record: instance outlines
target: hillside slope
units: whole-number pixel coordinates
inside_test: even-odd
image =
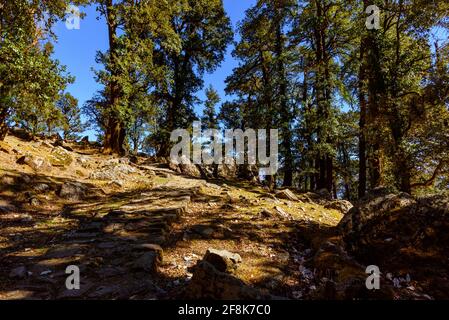
[[[360,298],[433,298],[407,277],[407,285],[395,286],[403,274],[390,276],[379,292],[369,292],[365,287],[366,265],[358,262],[349,255],[338,225],[351,206],[348,202],[327,200],[325,194],[300,194],[285,190],[275,194],[260,186],[241,181],[205,180],[184,176],[151,159],[145,158],[132,159],[103,156],[94,145],[53,141],[44,139],[29,141],[9,135],[0,147],[0,299],[66,299],[135,299],[210,298],[222,299],[235,298],[343,299]],[[217,259],[226,265],[232,265],[233,272],[208,267],[201,261],[210,248],[222,250]],[[81,274],[81,290],[67,290],[65,283],[67,277],[66,268],[70,265],[79,266]],[[227,258],[231,253],[238,254],[239,259]]]

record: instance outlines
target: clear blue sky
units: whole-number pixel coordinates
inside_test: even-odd
[[[96,51],[107,51],[107,28],[105,22],[96,11],[94,6],[80,8],[87,16],[81,21],[80,30],[68,30],[63,22],[58,23],[55,29],[58,40],[55,46],[55,56],[62,64],[66,65],[70,74],[76,77],[75,83],[69,86],[68,91],[79,100],[80,107],[85,101],[89,100],[100,87],[95,81],[92,69],[99,69],[102,67],[95,63]],[[224,91],[224,81],[238,63],[231,57],[232,46],[230,46],[224,61],[214,74],[205,74],[205,88],[212,84],[222,97],[222,99],[226,99]],[[245,10],[254,4],[257,0],[224,0],[225,9],[230,17],[235,30],[237,22],[243,19]],[[196,112],[201,113],[203,107],[197,105]],[[204,92],[199,92],[198,97],[204,100]],[[93,137],[94,132],[87,132]]]

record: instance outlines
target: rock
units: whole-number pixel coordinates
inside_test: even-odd
[[[180,160],[180,163],[175,163],[177,162],[170,161],[169,166],[169,168],[173,170],[174,171],[179,172],[185,175],[197,178],[201,178],[202,176],[200,169],[194,164],[188,158],[184,156],[182,156]]]
[[[82,156],[78,158],[77,157],[77,161],[83,168],[87,169],[91,168],[91,166],[89,162],[89,158],[86,156]]]
[[[92,172],[89,178],[96,180],[108,180],[112,181],[117,180],[126,179],[129,175],[137,172],[137,169],[128,164],[124,163],[120,163],[120,161],[126,161],[119,159],[108,160],[101,168],[102,169]],[[128,159],[125,160],[128,161]]]
[[[441,280],[431,284],[429,279],[444,278],[449,279],[449,270],[447,261],[447,252],[449,252],[449,197],[442,195],[420,198],[416,199],[405,193],[378,195],[369,194],[360,205],[355,207],[344,217],[339,226],[344,238],[346,249],[360,261],[370,265],[372,260],[380,267],[394,274],[398,274],[406,270],[416,280],[420,279],[420,285],[426,293],[438,299],[447,299],[449,296]]]
[[[70,152],[61,146],[58,146],[52,150],[49,160],[52,165],[56,167],[67,167],[71,165],[73,161],[73,157],[71,156]]]
[[[233,196],[232,193],[228,191],[227,193],[226,191],[226,195],[227,201],[229,204],[236,204],[240,203],[240,199],[236,197]]]
[[[235,179],[237,176],[238,171],[238,167],[235,162],[234,160],[232,164],[222,164],[218,165],[216,172],[217,172],[217,178],[220,178],[228,180]]]
[[[35,156],[29,154],[19,158],[16,163],[22,165],[27,165],[31,168],[36,171],[47,171],[51,170],[51,165],[45,158],[41,157]]]
[[[260,216],[266,218],[272,217],[273,215],[273,213],[269,210],[265,208],[260,212]]]
[[[276,197],[282,199],[286,199],[292,201],[299,201],[298,197],[292,192],[288,189],[283,189],[285,190],[281,190],[277,192],[276,193]]]
[[[27,275],[27,270],[25,266],[20,266],[11,270],[9,277],[13,279],[22,279],[26,277]]]
[[[409,195],[405,193],[401,193],[399,194],[390,194],[383,196],[377,196],[369,195],[359,206],[352,208],[342,220],[339,225],[343,232],[347,235],[358,232],[364,228],[370,221],[389,214],[393,211],[406,211],[416,205],[416,201]]]
[[[118,180],[114,180],[114,181],[109,182],[109,185],[113,187],[115,186],[116,187],[122,188],[124,187],[124,183],[123,182]]]
[[[33,197],[29,199],[29,204],[34,207],[37,207],[41,205],[41,201],[37,198],[35,197]]]
[[[49,185],[44,183],[39,183],[35,185],[34,184],[33,188],[35,191],[40,192],[46,192],[50,190],[51,189]]]
[[[216,300],[268,300],[274,298],[267,293],[248,286],[241,280],[228,273],[218,271],[213,265],[206,261],[200,261],[194,268],[193,276],[183,294],[183,298],[187,299]]]
[[[291,215],[284,211],[281,207],[277,206],[276,205],[275,209],[278,214],[279,214],[282,219],[288,220],[292,220],[292,219]]]
[[[86,194],[87,188],[83,185],[81,183],[69,182],[68,182],[63,184],[60,188],[58,192],[58,196],[65,199],[72,200],[80,200],[84,198]]]
[[[18,208],[13,205],[9,204],[5,205],[0,205],[0,213],[4,213],[17,212],[18,210]]]
[[[131,265],[134,270],[141,270],[146,271],[151,273],[155,273],[157,270],[159,258],[158,257],[158,253],[154,252],[155,251],[151,251],[145,253]]]
[[[11,153],[11,149],[8,144],[2,141],[0,141],[0,152],[7,153],[5,154],[9,154]]]
[[[64,140],[59,133],[56,133],[52,135],[48,138],[52,141],[53,141],[54,145],[60,146],[61,145],[64,143]]]
[[[15,184],[15,178],[10,176],[2,176],[1,181],[1,185],[6,185],[10,186]]]
[[[339,211],[344,214],[348,213],[353,207],[353,204],[350,202],[346,200],[335,200],[325,205],[326,210],[327,209],[335,210]]]
[[[29,184],[32,182],[32,178],[29,176],[25,174],[21,174],[19,178],[18,179],[20,183],[28,185]]]
[[[134,245],[134,250],[141,251],[148,251],[156,253],[158,258],[158,262],[162,263],[163,261],[163,250],[161,246],[157,244],[140,244],[135,246]]]
[[[132,155],[129,157],[129,161],[134,164],[138,164],[139,160],[137,156],[136,155]]]
[[[316,276],[323,280],[315,292],[312,293],[311,298],[317,299],[346,300],[381,297],[392,299],[393,297],[387,285],[382,284],[380,292],[374,292],[367,289],[365,283],[367,276],[365,272],[366,267],[357,262],[354,258],[350,256],[344,248],[344,244],[341,238],[332,238],[323,241],[320,247],[313,258],[313,267],[316,271]],[[332,280],[327,279],[330,276]]]
[[[218,271],[222,272],[233,273],[237,269],[238,265],[242,262],[242,258],[237,254],[224,250],[218,250],[210,248],[207,251],[203,259],[214,266]]]
[[[192,229],[192,231],[206,238],[210,238],[213,234],[215,231],[214,229],[208,226],[204,225],[195,225]]]
[[[180,168],[179,165],[173,162],[169,162],[168,165],[169,169],[177,173],[182,173]]]

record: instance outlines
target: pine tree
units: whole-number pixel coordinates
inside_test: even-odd
[[[201,118],[201,122],[204,129],[218,129],[218,124],[216,106],[220,101],[220,97],[217,91],[216,91],[211,84],[206,90],[206,100],[204,106],[203,117]]]
[[[76,139],[79,133],[81,133],[84,131],[85,127],[81,120],[81,111],[78,105],[78,100],[68,93],[64,93],[56,103],[56,106],[60,112],[62,117],[60,125],[63,135],[64,139]]]

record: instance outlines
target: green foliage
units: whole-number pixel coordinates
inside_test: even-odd
[[[64,17],[68,1],[27,1],[23,0],[7,1],[1,0],[0,5],[0,139],[3,139],[6,133],[5,126],[6,121],[12,121],[29,129],[34,133],[41,132],[46,129],[51,132],[59,116],[54,105],[59,95],[73,79],[65,73],[65,68],[51,58],[53,48],[49,41],[54,38],[52,27],[56,20]]]
[[[216,111],[216,107],[220,100],[219,94],[217,92],[211,85],[210,87],[206,89],[206,99],[203,113],[203,117],[201,118],[201,122],[204,129],[218,129],[218,121]]]
[[[56,106],[60,112],[62,117],[59,126],[63,133],[64,139],[78,139],[78,134],[84,132],[85,126],[81,120],[81,111],[78,105],[78,100],[68,93],[62,95],[56,103]]]

